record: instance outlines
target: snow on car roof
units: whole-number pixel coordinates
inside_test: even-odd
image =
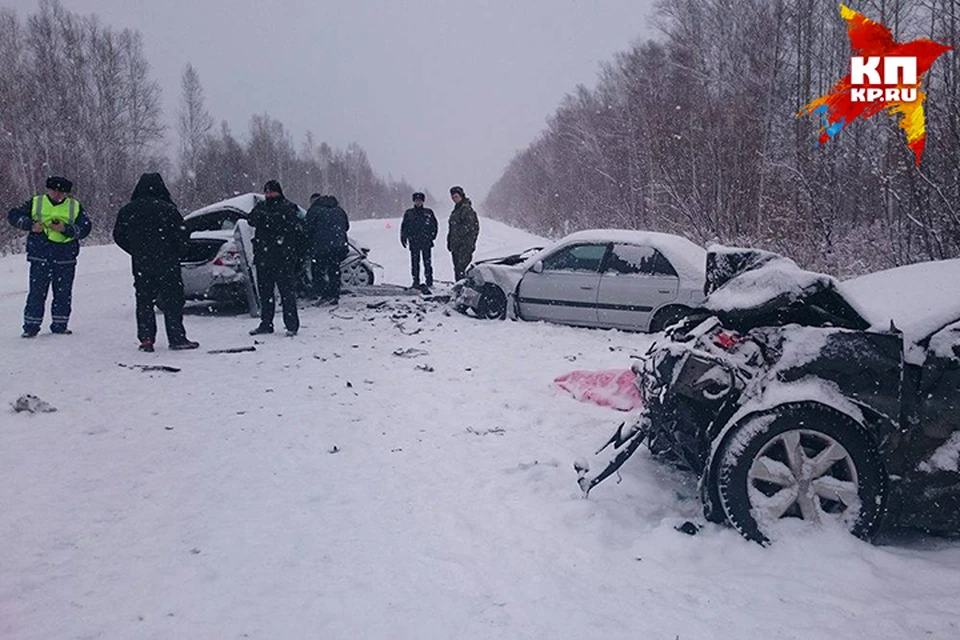
[[[840,283],[841,294],[871,323],[873,330],[888,330],[891,321],[904,333],[904,337],[911,342],[917,342],[936,330],[960,318],[960,259],[918,263],[864,275]]]
[[[227,199],[205,206],[186,215],[184,218],[187,219],[228,208],[236,209],[246,213],[250,213],[258,202],[263,200],[265,196],[255,193],[249,193]]]
[[[619,242],[652,246],[663,253],[673,266],[682,280],[692,282],[694,287],[702,287],[705,278],[706,258],[706,250],[688,239],[676,235],[658,232],[617,229],[595,229],[577,232],[569,235],[560,240],[558,244],[567,244],[571,242]]]

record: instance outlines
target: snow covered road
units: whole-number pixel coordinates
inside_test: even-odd
[[[206,350],[253,345],[246,331],[256,323],[245,315],[193,313],[186,317],[187,333],[202,344],[199,352],[136,352],[132,281],[125,256],[114,247],[86,247],[81,255],[71,336],[18,337],[26,279],[23,256],[0,258],[0,355],[4,408],[0,408],[0,639],[102,638],[743,638],[960,638],[960,543],[918,536],[873,546],[834,531],[800,534],[767,549],[742,540],[732,529],[710,525],[693,538],[674,530],[687,519],[701,519],[694,482],[638,453],[624,468],[620,485],[611,480],[582,500],[571,462],[600,446],[624,416],[619,412],[576,402],[550,385],[554,378],[573,369],[621,369],[650,342],[648,336],[517,322],[482,322],[452,313],[438,303],[403,296],[369,309],[372,300],[346,297],[338,309],[304,308],[298,337],[265,336],[254,352],[212,355]],[[398,221],[354,221],[351,233],[372,248],[371,259],[384,265],[385,281],[407,284],[407,255],[397,244]],[[484,219],[480,254],[526,248],[537,239]],[[23,393],[35,393],[60,409],[55,414],[17,414],[5,407]],[[138,371],[119,364],[174,364],[179,373]],[[449,257],[440,247],[435,253],[440,280],[451,280]]]

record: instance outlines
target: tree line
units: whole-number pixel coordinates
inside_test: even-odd
[[[648,229],[682,234],[698,242],[757,246],[787,254],[806,266],[843,276],[919,261],[960,256],[960,51],[959,0],[861,0],[854,9],[889,27],[900,42],[926,36],[956,48],[942,56],[924,78],[927,143],[919,168],[894,117],[883,114],[853,124],[823,146],[815,146],[821,124],[815,117],[795,117],[805,104],[829,91],[833,84],[849,72],[849,42],[836,0],[659,0],[655,14],[662,37],[634,45],[603,66],[595,88],[580,86],[566,97],[536,140],[515,156],[486,198],[485,209],[506,222],[552,237],[583,228],[612,227]]]
[[[117,209],[127,202],[141,171],[162,171],[182,212],[240,193],[260,190],[265,179],[279,178],[288,197],[306,206],[313,191],[335,194],[353,218],[395,215],[405,207],[413,188],[405,182],[386,181],[374,172],[363,149],[354,144],[341,151],[308,135],[298,149],[282,123],[266,114],[253,115],[246,136],[238,139],[224,122],[217,126],[205,104],[199,75],[191,64],[184,67],[176,129],[179,144],[174,162],[163,149],[167,128],[161,106],[161,89],[151,77],[140,34],[130,29],[114,30],[94,16],[70,12],[57,0],[40,0],[38,11],[22,18],[11,9],[0,9],[0,200],[6,209],[41,191],[48,174],[66,175],[75,183],[74,191],[95,221],[94,241],[108,241]],[[22,235],[5,224],[0,225],[0,252],[22,250]]]

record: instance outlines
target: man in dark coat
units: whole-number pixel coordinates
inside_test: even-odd
[[[114,242],[131,257],[135,291],[137,331],[141,351],[153,352],[157,329],[154,307],[159,305],[163,313],[168,345],[171,350],[196,349],[200,344],[187,339],[183,323],[184,294],[180,263],[180,258],[186,237],[183,219],[159,173],[143,173],[132,194],[131,201],[119,210],[113,232]]]
[[[256,229],[253,240],[254,256],[261,310],[261,320],[259,326],[250,331],[251,335],[274,333],[273,323],[275,311],[275,289],[280,290],[283,318],[287,336],[291,337],[297,334],[299,327],[296,293],[296,281],[304,240],[297,205],[285,198],[280,183],[271,179],[264,186],[265,200],[257,204],[248,216],[248,223]]]
[[[422,290],[427,294],[433,286],[432,247],[438,232],[437,220],[432,209],[424,207],[425,195],[421,192],[415,192],[412,197],[414,206],[405,211],[401,225],[400,238],[401,244],[409,249],[410,253],[412,282],[413,288],[421,288],[420,279],[420,267],[421,255],[423,261],[425,280]]]
[[[349,252],[347,235],[349,224],[347,213],[339,205],[337,198],[330,195],[323,195],[314,200],[307,213],[305,224],[305,231],[309,245],[308,254],[311,260],[311,270],[315,293],[319,295],[321,303],[338,304],[341,286],[341,263]]]
[[[52,285],[53,297],[51,308],[52,321],[50,328],[52,333],[64,335],[72,333],[67,327],[72,307],[72,289],[81,240],[90,233],[92,225],[79,202],[69,196],[73,183],[64,177],[52,176],[46,180],[46,194],[36,196],[8,212],[8,221],[12,226],[27,232],[26,253],[30,265],[28,293],[24,313],[22,338],[33,338],[39,333],[44,314],[47,293]]]
[[[470,199],[466,197],[463,188],[459,186],[455,186],[450,189],[451,198],[455,206],[449,217],[449,225],[447,239],[447,248],[451,253],[454,267],[455,281],[463,279],[467,268],[471,262],[479,233],[479,223],[477,215],[473,208]]]

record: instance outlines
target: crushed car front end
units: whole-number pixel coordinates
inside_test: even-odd
[[[515,291],[532,257],[538,254],[543,248],[535,247],[518,253],[502,257],[475,261],[468,267],[464,278],[454,284],[451,300],[454,306],[458,311],[482,318],[492,319],[516,317],[514,301]]]

